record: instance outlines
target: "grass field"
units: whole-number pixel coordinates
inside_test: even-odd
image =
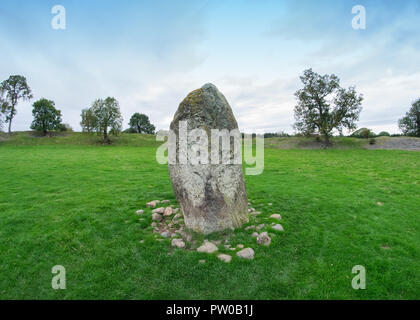
[[[270,247],[258,246],[248,230],[240,229],[229,236],[232,244],[242,243],[255,249],[254,261],[242,260],[234,256],[230,264],[223,263],[215,256],[177,248],[170,256],[170,240],[157,241],[152,233],[150,209],[146,209],[145,220],[141,221],[134,211],[145,208],[146,202],[155,199],[175,200],[166,166],[158,165],[155,159],[156,144],[152,137],[122,136],[116,145],[102,146],[95,142],[97,137],[82,138],[77,133],[66,137],[44,138],[27,138],[20,136],[13,140],[0,142],[0,167],[2,180],[0,198],[0,299],[420,299],[420,153],[407,151],[350,149],[334,150],[282,150],[268,147],[265,151],[265,172],[260,176],[246,176],[248,197],[256,209],[262,211],[260,223],[271,222],[268,217],[274,213],[281,213],[285,231],[274,235]],[[53,290],[51,286],[53,265],[62,265],[66,267],[67,290]],[[366,290],[354,290],[351,285],[352,269],[356,264],[366,267]],[[222,245],[219,252],[226,252]],[[206,264],[198,263],[205,258]]]

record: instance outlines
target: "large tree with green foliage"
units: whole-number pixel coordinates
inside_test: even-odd
[[[5,122],[9,122],[8,131],[10,135],[11,129],[12,121],[17,112],[16,107],[20,100],[27,100],[32,99],[32,95],[31,90],[28,85],[25,77],[18,75],[12,75],[6,80],[0,83],[0,95],[1,111],[5,116]]]
[[[351,130],[356,128],[355,122],[358,120],[361,109],[362,95],[357,95],[354,86],[346,89],[340,87],[340,81],[338,77],[334,75],[320,75],[308,68],[300,78],[304,87],[295,93],[298,103],[294,110],[296,120],[294,127],[298,132],[309,135],[312,134],[318,134],[324,137],[326,145],[330,145],[330,138],[334,129],[336,129],[341,133],[344,128]]]
[[[82,110],[81,116],[82,120],[81,120],[80,124],[82,128],[82,132],[93,133],[97,126],[97,119],[93,112],[92,108],[87,108]]]
[[[399,126],[402,131],[404,135],[420,137],[420,98],[413,102],[411,107],[404,117],[399,120]]]
[[[134,132],[139,133],[154,134],[155,130],[155,126],[151,124],[147,115],[138,113],[134,113],[130,119],[129,124],[131,131]]]
[[[61,111],[56,109],[53,101],[43,98],[33,103],[33,108],[32,112],[34,119],[31,125],[31,129],[41,132],[45,135],[50,131],[55,130],[60,130],[61,124]]]
[[[105,99],[99,99],[95,100],[92,106],[92,111],[97,120],[96,126],[96,130],[100,133],[102,133],[104,138],[104,143],[110,143],[108,135],[108,131],[110,128],[113,132],[117,132],[121,131],[122,123],[123,120],[121,115],[118,101],[112,97],[108,97]]]

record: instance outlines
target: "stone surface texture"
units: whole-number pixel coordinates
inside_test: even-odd
[[[246,248],[237,252],[236,255],[241,258],[246,259],[254,259],[254,250],[251,248]]]
[[[169,171],[175,194],[184,215],[185,226],[197,232],[207,234],[213,232],[237,228],[248,222],[248,204],[244,177],[241,164],[234,164],[232,160],[231,164],[183,164],[179,163],[180,145],[177,141],[176,148],[176,164],[168,164]],[[181,103],[170,126],[171,130],[179,137],[179,122],[188,120],[188,132],[193,129],[200,128],[206,130],[210,149],[211,143],[211,129],[228,130],[238,129],[237,123],[230,106],[221,92],[213,84],[206,84],[202,88],[192,91]],[[231,151],[233,151],[233,143],[231,143]],[[188,144],[197,142],[188,141]]]
[[[197,249],[198,252],[211,253],[218,251],[218,250],[217,246],[210,242],[205,242],[203,245],[198,248]]]

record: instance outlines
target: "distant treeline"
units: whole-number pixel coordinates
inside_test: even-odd
[[[346,136],[348,137],[361,138],[372,138],[384,136],[396,137],[401,136],[405,136],[402,134],[391,134],[385,131],[383,131],[377,134],[371,130],[367,128],[362,128],[355,131],[349,135]],[[308,134],[306,135],[301,133],[297,133],[291,134],[281,131],[282,132],[271,133],[273,132],[264,133],[264,138],[285,137],[303,137],[320,138],[320,136],[316,134]],[[255,138],[257,134],[255,133],[251,133],[252,137]],[[244,133],[242,133],[242,137],[244,137]],[[340,136],[345,136],[343,135],[337,135]]]

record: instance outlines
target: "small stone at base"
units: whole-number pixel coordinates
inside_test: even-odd
[[[226,263],[229,263],[231,261],[232,257],[230,255],[224,254],[220,254],[219,253],[218,258]]]

